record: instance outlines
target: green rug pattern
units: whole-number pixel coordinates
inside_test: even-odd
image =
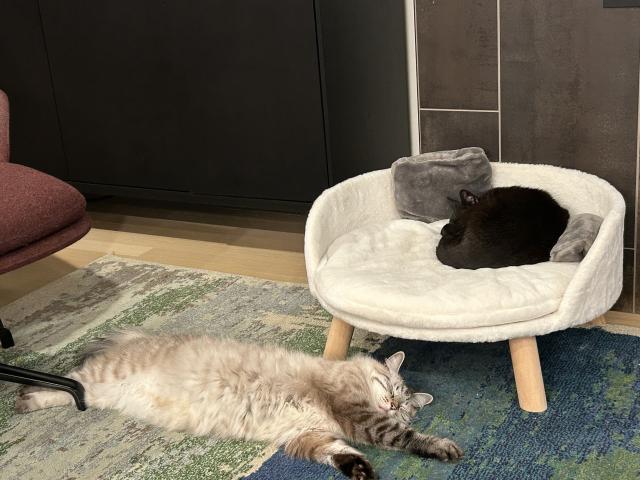
[[[466,450],[466,457],[458,464],[445,464],[398,452],[390,452],[368,447],[364,450],[383,479],[417,480],[464,479],[510,480],[539,479],[623,480],[640,478],[640,338],[634,335],[616,335],[597,329],[571,329],[538,339],[550,409],[543,415],[530,415],[518,409],[506,342],[483,344],[428,343],[389,338],[356,330],[351,350],[369,352],[380,358],[401,349],[408,355],[402,372],[410,386],[435,394],[435,402],[421,411],[415,421],[418,430],[454,437]],[[273,343],[319,355],[323,348],[330,317],[313,299],[305,286],[134,261],[107,256],[1,309],[0,316],[12,329],[17,346],[0,352],[0,362],[62,374],[77,365],[86,342],[115,328],[138,325],[152,331],[208,334],[258,342]],[[291,459],[264,443],[218,440],[165,431],[111,411],[88,410],[82,413],[68,406],[20,415],[13,414],[16,385],[0,383],[0,479],[180,479],[324,480],[345,478],[329,467]]]
[[[330,317],[313,299],[304,285],[278,283],[250,278],[134,261],[107,256],[1,309],[0,316],[11,329],[17,346],[0,352],[0,362],[62,374],[78,364],[83,348],[90,340],[115,328],[138,326],[154,331],[210,334],[266,343],[276,343],[315,354],[321,354]],[[54,408],[20,416],[13,413],[16,386],[0,382],[0,477],[10,479],[106,478],[111,479],[233,479],[252,471],[275,451],[267,445],[255,442],[224,441],[164,431],[111,411],[88,410],[81,413],[72,408]],[[381,337],[359,333],[354,340],[355,349],[369,350],[381,341]]]

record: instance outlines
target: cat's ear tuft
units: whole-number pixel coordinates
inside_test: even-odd
[[[427,393],[414,393],[412,396],[411,400],[414,405],[418,408],[421,408],[429,404],[433,401],[433,396]]]
[[[464,190],[460,190],[460,199],[463,206],[476,205],[479,203],[479,198],[475,195],[467,190],[462,189]]]
[[[385,360],[385,364],[386,364],[390,371],[398,373],[401,366],[405,358],[405,352],[399,351],[389,357]]]

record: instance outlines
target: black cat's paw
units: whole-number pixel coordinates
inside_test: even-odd
[[[447,438],[439,438],[433,443],[429,449],[429,455],[442,461],[455,461],[459,459],[463,456],[463,451],[455,442]]]
[[[378,478],[371,465],[363,456],[354,454],[337,454],[332,457],[335,467],[352,480],[374,480]]]

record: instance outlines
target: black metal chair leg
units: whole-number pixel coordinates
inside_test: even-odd
[[[72,396],[78,409],[82,411],[86,410],[84,386],[75,380],[68,378],[13,366],[0,363],[0,381],[4,381],[16,383],[60,390],[67,392]],[[10,331],[4,327],[0,319],[0,341],[2,348],[7,348],[15,346],[14,341]]]
[[[0,381],[6,381],[16,383],[60,390],[67,392],[74,398],[77,408],[82,411],[86,410],[85,397],[85,392],[82,384],[73,379],[8,365],[4,364],[0,364]]]
[[[0,319],[0,345],[4,348],[9,348],[15,345],[13,338],[10,331],[3,325]]]

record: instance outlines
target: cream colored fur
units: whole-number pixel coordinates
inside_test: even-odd
[[[247,438],[284,443],[302,428],[328,426],[330,431],[339,431],[335,424],[327,424],[326,414],[300,400],[305,394],[305,384],[311,376],[338,374],[340,369],[347,368],[354,374],[372,374],[374,360],[364,357],[337,364],[275,347],[263,347],[207,337],[173,336],[148,336],[128,331],[88,358],[82,367],[69,373],[69,377],[80,381],[84,386],[88,406],[102,409],[114,409],[167,429],[201,435],[214,433],[222,437]],[[46,403],[59,394],[49,392]],[[71,397],[63,393],[67,403],[71,404]]]
[[[347,361],[330,361],[273,346],[261,346],[203,336],[150,335],[141,332],[129,331],[102,341],[91,349],[83,365],[67,374],[84,385],[87,406],[102,409],[113,409],[171,430],[229,438],[267,441],[286,446],[288,453],[337,466],[354,478],[373,478],[360,473],[371,468],[360,452],[346,443],[346,439],[365,442],[357,418],[368,419],[374,424],[397,424],[396,435],[406,428],[418,409],[431,400],[429,395],[408,393],[398,372],[404,356],[401,351],[389,358],[386,365],[366,356],[359,356]],[[26,386],[20,393],[16,403],[16,410],[23,413],[47,407],[73,404],[71,397],[63,392]],[[445,459],[457,458],[462,452],[451,441],[410,431],[413,447],[425,455]],[[390,438],[381,437],[367,442],[387,446]],[[339,454],[357,455],[359,464]]]

